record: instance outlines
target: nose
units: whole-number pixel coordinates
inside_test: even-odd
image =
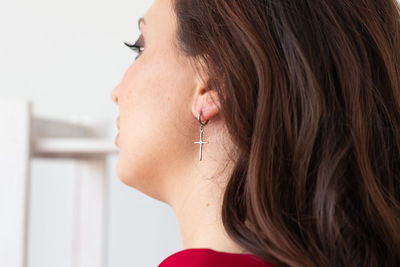
[[[119,85],[118,85],[112,90],[111,94],[111,98],[114,103],[118,104],[118,91]]]

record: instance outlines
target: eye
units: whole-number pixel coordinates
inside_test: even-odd
[[[138,54],[135,58],[135,60],[140,56],[144,49],[144,47],[134,44],[130,44],[125,42],[123,43],[130,48]]]
[[[136,44],[132,44],[125,42],[123,43],[138,54],[135,58],[135,60],[141,55],[144,50],[144,46],[139,43],[143,40],[143,36],[141,35],[139,39],[134,43]]]

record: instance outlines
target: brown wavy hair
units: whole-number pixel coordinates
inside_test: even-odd
[[[217,91],[221,109],[220,113],[225,122],[231,138],[237,148],[235,167],[226,188],[222,210],[223,225],[231,238],[243,248],[278,266],[400,266],[400,8],[397,0],[334,0],[330,1],[290,0],[173,0],[173,6],[178,24],[176,35],[177,45],[184,55],[205,68],[208,77],[209,88]]]

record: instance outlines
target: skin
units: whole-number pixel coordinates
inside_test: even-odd
[[[120,150],[116,171],[119,178],[123,183],[134,188],[151,197],[164,202],[171,206],[176,214],[180,229],[184,249],[193,248],[209,248],[218,251],[237,253],[249,253],[238,246],[228,237],[222,225],[220,212],[223,194],[232,166],[228,151],[232,146],[223,123],[219,116],[219,104],[214,90],[207,87],[207,78],[196,70],[187,58],[182,55],[176,45],[176,18],[170,0],[156,0],[143,17],[146,22],[139,25],[144,39],[144,49],[138,58],[129,66],[120,82],[113,90],[111,95],[112,99],[118,106],[120,114],[118,121],[120,133],[116,143]],[[202,161],[198,161],[200,145],[193,142],[199,141],[200,127],[197,116],[201,110],[201,122],[208,121],[203,133],[203,140],[210,143],[203,145]]]

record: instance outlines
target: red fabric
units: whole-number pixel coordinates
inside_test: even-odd
[[[273,265],[265,261],[261,258],[257,256],[250,254],[240,254],[217,251],[211,249],[205,248],[193,248],[189,249],[185,249],[177,252],[169,256],[162,261],[157,267],[222,267],[226,266],[233,267],[276,267]]]

